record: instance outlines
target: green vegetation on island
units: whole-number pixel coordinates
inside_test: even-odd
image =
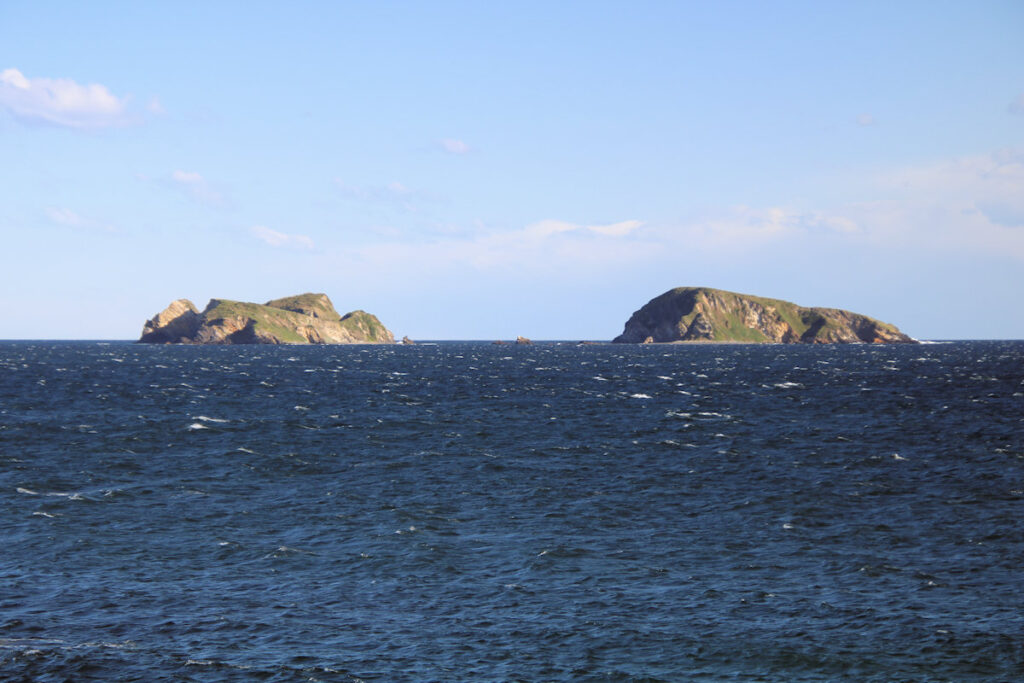
[[[669,291],[653,299],[631,316],[620,336],[612,340],[618,343],[726,342],[755,343],[911,343],[915,341],[894,326],[863,315],[833,308],[808,308],[786,301],[702,287],[681,287]]]
[[[201,314],[190,300],[176,300],[165,310],[146,323],[139,342],[148,343],[237,344],[335,344],[358,343],[394,343],[393,335],[376,317],[360,309],[340,316],[325,293],[308,293],[274,300],[261,304],[213,298]]]

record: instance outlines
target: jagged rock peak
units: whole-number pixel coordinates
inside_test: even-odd
[[[669,291],[653,299],[632,315],[625,325],[623,333],[612,341],[618,343],[714,342],[779,343],[911,343],[915,341],[894,326],[863,315],[833,308],[807,308],[785,301],[702,287],[681,287]]]
[[[189,300],[178,300],[146,324],[139,342],[156,343],[233,344],[279,344],[286,343],[305,344],[394,343],[393,334],[374,316],[359,309],[340,317],[326,293],[307,293],[259,304],[212,298],[201,314]]]
[[[176,343],[181,342],[193,336],[199,327],[201,318],[198,309],[189,299],[179,299],[174,301],[164,310],[145,323],[140,340],[147,343]]]

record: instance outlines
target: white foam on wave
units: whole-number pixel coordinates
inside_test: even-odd
[[[222,423],[226,423],[231,421],[227,419],[215,418],[203,415],[200,415],[193,418],[201,422]]]
[[[79,501],[84,499],[79,493],[75,492],[70,493],[64,492],[50,492],[42,493],[22,487],[17,487],[16,492],[23,494],[36,496],[41,495],[51,497],[59,497]]]
[[[642,393],[633,393],[635,394],[630,394],[630,398],[639,399],[650,399],[653,397],[649,395]]]
[[[196,422],[189,425],[188,428],[189,431],[205,430],[209,429],[206,425]]]
[[[48,518],[56,518],[56,515],[41,511],[36,511],[31,514],[34,516],[40,516]]]
[[[785,381],[786,382],[776,383],[772,385],[776,388],[786,389],[793,388],[801,388],[804,386],[800,383]]]

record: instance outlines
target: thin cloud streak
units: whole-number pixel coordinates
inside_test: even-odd
[[[106,232],[117,232],[112,226],[103,224],[90,218],[85,217],[74,211],[65,207],[46,207],[45,212],[48,219],[54,224],[80,230],[90,230]]]
[[[443,150],[451,154],[458,155],[464,155],[472,151],[470,146],[463,141],[456,139],[446,138],[439,141]]]
[[[855,202],[810,210],[782,206],[725,208],[683,222],[652,224],[633,219],[604,224],[587,225],[554,219],[541,220],[513,230],[501,230],[441,238],[428,242],[391,239],[353,248],[335,255],[355,269],[391,270],[422,278],[465,269],[523,277],[594,278],[606,273],[637,274],[656,268],[669,269],[681,259],[729,267],[740,261],[758,262],[764,254],[785,254],[806,264],[850,248],[918,257],[923,249],[950,257],[970,253],[1024,262],[1024,152],[1006,151],[892,171],[877,177],[868,193],[887,199]]]
[[[189,198],[201,204],[213,207],[222,208],[227,205],[227,201],[223,193],[217,189],[198,172],[179,170],[172,171],[169,181],[170,186],[185,194]]]
[[[250,227],[250,233],[264,243],[272,247],[279,248],[288,248],[310,250],[314,248],[314,241],[309,237],[304,235],[283,233],[264,226],[258,226]]]

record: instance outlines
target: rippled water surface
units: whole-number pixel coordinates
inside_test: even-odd
[[[1013,681],[1024,675],[1024,342],[983,342],[883,347],[534,345],[521,347],[463,343],[378,347],[168,347],[126,343],[0,343],[0,680],[561,681]]]

